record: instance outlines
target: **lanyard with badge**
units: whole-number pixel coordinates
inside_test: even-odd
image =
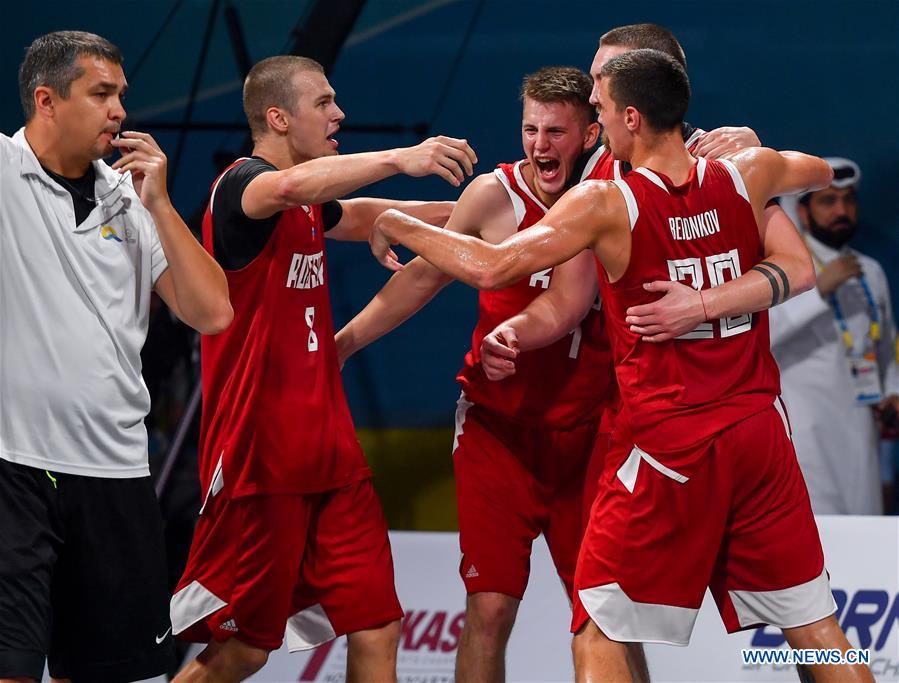
[[[827,298],[834,313],[850,366],[856,403],[867,405],[879,403],[883,397],[876,351],[876,346],[881,334],[879,312],[866,277],[863,273],[857,278],[864,293],[868,308],[869,321],[869,336],[872,342],[872,349],[866,352],[856,349],[844,314],[835,291]],[[823,270],[823,263],[813,254],[816,268],[819,273]]]

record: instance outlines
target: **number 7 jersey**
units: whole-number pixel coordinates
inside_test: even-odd
[[[770,351],[767,311],[705,322],[675,340],[662,343],[645,342],[624,323],[627,308],[657,300],[660,295],[643,290],[643,283],[659,280],[679,281],[700,290],[717,286],[744,274],[761,260],[763,251],[755,216],[739,171],[732,163],[698,159],[684,185],[674,185],[667,177],[643,167],[614,182],[625,196],[632,233],[630,262],[623,276],[612,284],[601,268],[600,283],[620,390],[633,443],[652,455],[685,451],[735,423],[771,406],[779,392],[779,372]]]
[[[483,338],[502,322],[519,313],[548,288],[554,269],[548,268],[524,278],[504,289],[479,292],[479,319],[472,336],[472,346],[457,377],[467,398],[476,404],[533,426],[555,429],[566,429],[586,421],[599,418],[614,394],[614,384],[607,336],[604,331],[599,302],[595,303],[582,322],[568,334],[549,346],[520,354],[516,360],[516,373],[498,382],[487,379],[481,364],[480,348]],[[515,212],[518,231],[525,230],[539,222],[548,210],[527,185],[521,170],[526,161],[522,160],[512,164],[500,164],[494,172],[510,198]]]

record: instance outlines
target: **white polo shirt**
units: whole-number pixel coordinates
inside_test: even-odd
[[[134,190],[129,177],[125,180],[103,162],[94,162],[96,208],[76,228],[71,195],[44,172],[26,140],[23,128],[11,138],[0,135],[0,458],[23,465],[64,473],[113,478],[141,477],[149,474],[144,419],[149,409],[149,393],[142,378],[140,352],[147,334],[151,288],[168,266],[153,221]]]

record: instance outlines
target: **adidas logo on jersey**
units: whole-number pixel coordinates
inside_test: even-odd
[[[300,289],[311,289],[324,284],[324,275],[323,252],[312,254],[300,254],[294,253],[287,278],[286,287]]]
[[[220,624],[219,628],[223,630],[233,632],[237,632],[238,628],[236,624],[233,619],[230,619]]]
[[[477,570],[476,569],[474,564],[472,564],[469,568],[465,575],[465,578],[474,578],[479,576],[479,574]]]

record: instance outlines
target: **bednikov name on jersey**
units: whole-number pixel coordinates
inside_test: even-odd
[[[694,216],[684,217],[668,217],[669,226],[672,236],[676,240],[690,240],[709,236],[720,232],[720,224],[717,210],[713,209]]]

